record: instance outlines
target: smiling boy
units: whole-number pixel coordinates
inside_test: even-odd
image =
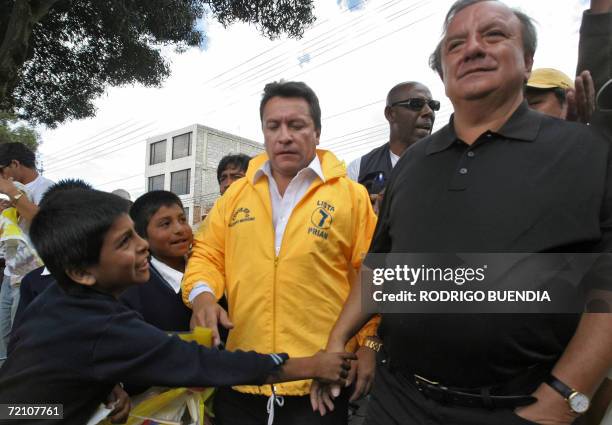
[[[186,258],[193,240],[192,230],[187,221],[181,201],[174,193],[167,191],[151,191],[138,198],[130,209],[130,216],[133,220],[136,232],[149,243],[150,259],[150,279],[146,284],[130,287],[119,299],[127,306],[141,313],[145,321],[163,330],[170,331],[188,331],[192,311],[182,302],[181,283],[186,263]]]

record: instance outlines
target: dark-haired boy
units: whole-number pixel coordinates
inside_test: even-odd
[[[14,326],[17,326],[27,306],[55,280],[45,265],[33,270],[24,276],[19,289],[20,293],[18,304],[14,320]],[[59,181],[48,188],[40,200],[41,205],[57,193],[75,189],[94,189],[91,185],[80,179],[67,178]],[[9,344],[9,353],[11,348]]]
[[[116,299],[128,287],[146,282],[149,278],[148,243],[138,235],[128,214],[128,202],[112,194],[91,190],[76,190],[57,194],[44,204],[32,222],[30,236],[41,257],[57,281],[32,302],[28,312],[15,330],[13,352],[0,371],[0,403],[63,403],[63,424],[84,424],[118,381],[137,386],[159,385],[171,387],[232,385],[249,382],[268,383],[313,377],[344,383],[352,354],[317,353],[314,357],[289,359],[285,353],[264,355],[253,352],[234,352],[218,351],[182,341],[144,322],[137,313],[120,304]],[[37,419],[22,423],[58,423]]]
[[[181,283],[186,264],[186,258],[193,240],[192,230],[187,221],[181,200],[172,192],[159,190],[146,193],[137,199],[129,210],[137,233],[149,242],[150,260],[150,279],[146,284],[131,287],[119,298],[125,305],[141,313],[145,321],[165,331],[188,331],[192,311],[182,302]]]

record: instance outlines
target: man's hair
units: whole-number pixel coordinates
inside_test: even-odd
[[[35,154],[24,144],[16,142],[12,142],[8,143],[0,143],[0,166],[7,166],[14,160],[18,161],[27,168],[34,169],[36,168]]]
[[[320,131],[321,129],[321,111],[318,98],[314,92],[309,86],[302,82],[290,81],[281,81],[266,84],[260,104],[260,118],[263,122],[263,113],[265,105],[272,97],[295,98],[302,98],[309,104],[310,114],[314,122],[315,128]]]
[[[430,66],[441,78],[443,77],[442,62],[442,44],[450,23],[459,12],[466,8],[478,3],[489,1],[505,4],[498,0],[457,0],[450,8],[444,20],[442,37],[429,59]],[[512,7],[511,10],[520,22],[522,29],[521,31],[524,53],[531,57],[535,55],[537,44],[537,31],[532,18],[523,12]]]
[[[169,207],[175,205],[179,206],[182,209],[184,209],[183,205],[179,197],[175,194],[173,192],[161,190],[156,190],[144,194],[137,199],[130,208],[129,214],[133,221],[137,233],[143,238],[147,238],[147,234],[146,230],[152,216],[163,206]]]
[[[386,101],[386,105],[389,106],[395,101],[394,99],[401,90],[407,87],[411,88],[417,85],[420,85],[420,83],[413,81],[408,81],[406,82],[398,83],[390,89],[387,95]]]
[[[98,264],[105,236],[116,220],[122,215],[128,213],[129,205],[128,201],[110,193],[88,189],[72,189],[57,192],[47,199],[33,219],[30,228],[30,237],[40,257],[61,286],[65,288],[75,284],[67,275],[66,271],[74,271]]]
[[[249,162],[251,158],[248,155],[240,153],[241,154],[232,154],[224,156],[219,163],[217,169],[217,179],[220,184],[221,174],[229,167],[238,167],[242,172],[246,172],[248,167]]]
[[[92,190],[93,188],[91,185],[83,180],[74,178],[67,178],[59,181],[48,188],[44,193],[41,199],[40,204],[41,205],[47,201],[56,194],[65,191],[73,190],[75,189]]]

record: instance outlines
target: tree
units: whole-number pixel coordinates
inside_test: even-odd
[[[159,86],[170,73],[169,65],[160,52],[162,46],[173,46],[179,52],[201,43],[206,36],[195,28],[196,20],[205,16],[211,16],[225,26],[239,20],[255,25],[265,37],[274,38],[286,33],[291,37],[300,37],[305,27],[314,22],[312,0],[0,0],[0,110],[10,111],[20,118],[52,127],[68,119],[89,117],[95,114],[93,100],[104,92],[106,87],[137,83],[147,86]]]
[[[24,144],[34,152],[36,151],[41,142],[38,133],[33,129],[27,126],[22,123],[18,123],[15,117],[5,112],[0,112],[0,143],[18,142]]]

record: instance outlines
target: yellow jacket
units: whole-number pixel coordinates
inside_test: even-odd
[[[183,280],[183,296],[187,305],[190,292],[196,282],[206,282],[219,299],[226,292],[230,318],[234,324],[227,341],[227,349],[255,350],[262,353],[286,352],[293,357],[311,356],[322,349],[349,293],[351,274],[359,267],[369,247],[376,221],[366,188],[346,178],[345,166],[330,151],[317,150],[325,180],[317,177],[294,209],[288,221],[279,255],[275,255],[274,232],[268,181],[265,174],[253,184],[255,173],[268,159],[264,153],[251,160],[246,177],[235,182],[216,203],[207,218],[207,226],[195,237],[193,250]],[[310,380],[275,385],[278,395],[303,395],[309,392]],[[270,386],[243,386],[235,388],[246,393],[270,395]],[[376,326],[370,326],[371,335],[376,331]]]

